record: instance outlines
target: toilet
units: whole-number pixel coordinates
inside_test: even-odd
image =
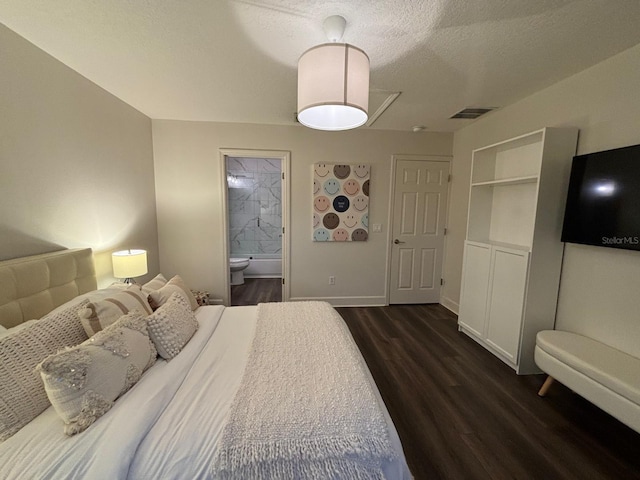
[[[250,262],[249,258],[230,258],[231,285],[240,285],[244,284],[244,276],[243,271],[249,266]]]

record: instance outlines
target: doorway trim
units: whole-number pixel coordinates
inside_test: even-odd
[[[391,275],[392,270],[391,266],[393,243],[393,216],[395,193],[396,171],[398,161],[423,161],[446,162],[449,166],[448,170],[449,174],[446,203],[444,216],[445,220],[445,233],[447,226],[450,201],[451,187],[450,179],[451,173],[451,162],[453,157],[449,155],[394,154],[391,157],[390,193],[389,200],[387,226],[387,245],[385,290],[386,300],[386,305],[390,306],[391,284],[392,286]],[[441,276],[444,269],[444,262],[446,258],[446,232],[443,246],[442,259],[443,257]],[[440,293],[440,302],[442,299],[442,287]]]
[[[219,150],[220,166],[220,198],[223,212],[221,230],[222,230],[224,263],[228,267],[228,259],[230,258],[229,235],[228,188],[226,161],[226,157],[240,157],[274,159],[280,160],[283,175],[281,196],[282,206],[282,225],[283,229],[282,238],[282,301],[289,301],[290,295],[290,224],[290,162],[291,152],[282,150],[265,150],[222,148]],[[231,302],[231,288],[229,275],[225,275],[223,281],[223,304],[228,307]]]

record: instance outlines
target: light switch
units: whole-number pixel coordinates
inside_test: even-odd
[[[382,225],[380,224],[373,224],[372,227],[372,231],[375,233],[380,233],[382,230]]]

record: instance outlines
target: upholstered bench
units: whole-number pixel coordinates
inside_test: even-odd
[[[549,377],[539,392],[542,397],[555,379],[640,433],[640,359],[593,339],[574,333],[555,330],[546,330],[537,333],[535,352],[535,362]]]

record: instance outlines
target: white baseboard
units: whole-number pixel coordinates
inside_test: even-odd
[[[454,313],[454,314],[459,315],[459,304],[448,298],[443,296],[440,300],[440,304]]]
[[[291,297],[289,301],[325,301],[335,307],[359,307],[382,306],[386,306],[386,298],[383,296],[365,296],[361,297]]]
[[[386,298],[382,296],[367,296],[363,297],[291,297],[288,301],[324,301],[335,307],[358,307],[389,306],[386,302]],[[446,297],[441,297],[440,304],[457,315],[459,314],[459,304]],[[223,299],[210,299],[208,304],[214,304],[218,305],[223,303]]]

